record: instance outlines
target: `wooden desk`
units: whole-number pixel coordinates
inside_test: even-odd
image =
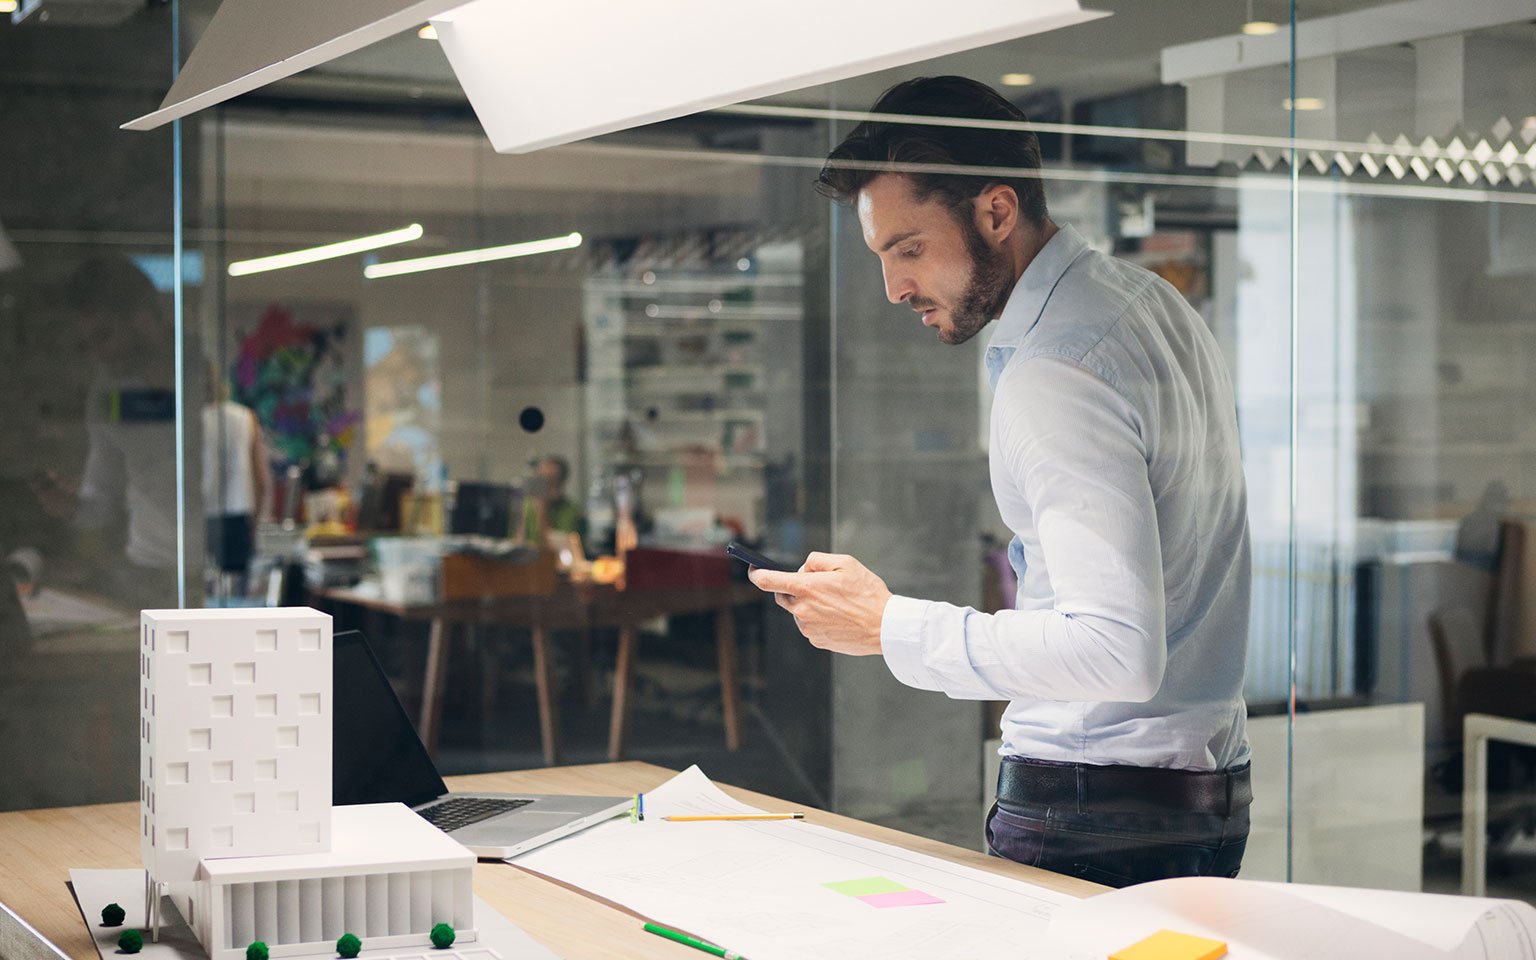
[[[558,764],[560,745],[549,631],[616,628],[619,634],[610,723],[609,758],[621,760],[626,744],[639,624],[660,617],[714,611],[726,744],[731,751],[740,748],[741,713],[738,657],[732,612],[736,606],[766,603],[766,595],[750,584],[737,582],[721,587],[623,591],[597,584],[575,584],[562,579],[550,596],[515,596],[421,604],[398,603],[344,589],[320,590],[315,596],[324,603],[345,603],[389,614],[405,620],[430,622],[418,730],[429,751],[435,752],[440,729],[450,630],[461,625],[497,625],[529,629],[532,641],[542,744],[545,763]]]
[[[134,868],[140,865],[136,803],[0,813],[0,900],[76,960],[99,960],[66,884],[69,868]],[[518,925],[565,957],[592,960],[627,958],[681,960],[681,947],[644,932],[636,915],[505,863],[480,863],[475,870],[475,892]],[[452,788],[514,792],[619,795],[652,789],[670,777],[671,771],[636,761],[450,778]],[[807,820],[984,870],[1034,882],[1070,894],[1087,896],[1107,888],[829,813],[808,811]],[[725,787],[727,794],[765,809],[784,809],[786,802],[758,793]]]

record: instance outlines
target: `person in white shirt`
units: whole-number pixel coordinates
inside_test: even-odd
[[[981,126],[873,118],[859,125],[829,157],[818,183],[823,193],[856,207],[866,243],[880,259],[889,300],[910,305],[944,344],[961,344],[992,325],[985,361],[994,392],[990,431],[990,480],[1002,517],[1015,534],[1008,553],[1020,580],[1014,609],[988,614],[946,603],[892,595],[880,578],[851,556],[812,553],[797,574],[753,569],[752,582],[773,593],[813,645],[847,655],[881,655],[898,681],[965,699],[1007,699],[998,798],[986,824],[990,850],[1009,859],[1115,886],[1175,876],[1236,876],[1245,849],[1251,793],[1242,691],[1249,605],[1250,547],[1233,389],[1218,347],[1200,316],[1162,278],[1092,249],[1078,233],[1050,221],[1039,175],[1040,149],[1021,112],[992,89],[963,77],[910,80],[891,89],[871,108],[872,114],[981,120]]]
[[[177,562],[174,327],[159,294],[147,276],[127,258],[115,254],[90,258],[75,270],[66,287],[67,300],[94,351],[95,370],[86,399],[86,456],[77,479],[50,470],[34,482],[34,491],[46,512],[69,521],[88,537],[124,538],[120,557],[103,557],[90,586],[132,608],[175,606]]]
[[[202,444],[202,484],[208,566],[229,582],[222,585],[221,593],[243,594],[255,544],[255,532],[268,490],[268,463],[260,423],[253,409],[230,400],[227,383],[220,381],[216,364],[207,363],[205,392],[208,398],[201,411]]]

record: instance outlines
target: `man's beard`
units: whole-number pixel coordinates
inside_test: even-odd
[[[971,273],[965,289],[951,313],[951,329],[940,329],[939,339],[946,344],[959,345],[969,340],[1001,313],[1015,282],[1005,254],[988,246],[974,222],[963,216],[958,217],[971,261]]]

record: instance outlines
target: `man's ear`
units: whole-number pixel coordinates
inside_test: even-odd
[[[983,236],[995,242],[1000,242],[1012,235],[1019,225],[1020,200],[1012,187],[1002,184],[989,184],[976,198],[977,225]]]

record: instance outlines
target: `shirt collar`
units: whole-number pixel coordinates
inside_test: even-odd
[[[1024,338],[1037,322],[1057,284],[1075,260],[1090,248],[1086,240],[1070,225],[1062,225],[1031,261],[1013,289],[995,326],[985,356],[990,381],[994,387],[1002,369]]]

